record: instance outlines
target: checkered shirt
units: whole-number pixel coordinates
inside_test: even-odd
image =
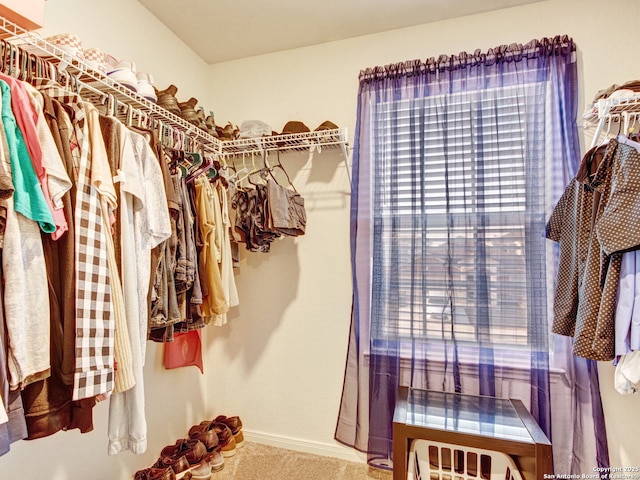
[[[62,88],[59,84],[47,79],[37,79],[33,82],[36,87],[72,109],[73,116],[72,120],[77,140],[77,144],[73,151],[74,163],[74,174],[77,191],[74,211],[75,225],[76,323],[76,353],[73,400],[78,400],[112,392],[114,381],[114,339],[115,323],[113,315],[110,280],[105,232],[101,220],[101,209],[99,193],[91,183],[91,159],[87,120],[81,97]]]

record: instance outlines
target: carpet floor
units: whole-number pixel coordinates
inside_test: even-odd
[[[212,474],[211,480],[392,480],[392,472],[370,467],[364,463],[352,462],[336,458],[298,452],[251,442],[246,442],[244,447],[237,450],[237,454],[231,457],[226,458],[223,470]]]

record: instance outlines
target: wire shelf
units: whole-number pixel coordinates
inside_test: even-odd
[[[222,153],[227,156],[245,155],[248,153],[258,153],[277,150],[284,151],[288,151],[293,150],[298,151],[321,152],[322,148],[339,147],[344,147],[348,144],[347,137],[347,128],[338,128],[336,129],[299,133],[265,136],[253,138],[242,138],[223,142]]]
[[[103,73],[92,68],[76,57],[52,44],[37,34],[26,30],[5,18],[0,16],[0,38],[29,54],[35,55],[56,66],[59,70],[67,72],[74,78],[81,96],[95,104],[105,103],[110,98],[115,99],[116,104],[124,105],[130,108],[119,112],[120,116],[131,114],[152,119],[179,131],[193,139],[209,152],[219,156],[230,156],[255,152],[297,150],[320,151],[325,147],[342,147],[346,159],[347,154],[348,136],[346,128],[255,138],[251,138],[222,141],[183,119],[141,96],[127,87],[115,81]]]
[[[597,105],[598,117],[601,118],[607,115],[618,115],[624,112],[635,113],[640,113],[640,93],[629,97],[609,98],[598,100]]]

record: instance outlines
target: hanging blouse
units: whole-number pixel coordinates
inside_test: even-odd
[[[38,225],[32,217],[39,218],[51,233],[55,228],[37,180],[19,129],[11,112],[9,86],[0,79],[0,89],[2,96],[2,126],[6,136],[15,191],[14,196],[6,199],[6,223],[2,261],[6,282],[4,304],[10,349],[8,363],[11,389],[16,389],[48,377],[50,373],[50,360],[49,303],[45,261]],[[23,212],[18,213],[18,204],[22,207]]]
[[[22,133],[18,126],[11,107],[11,91],[9,85],[0,79],[0,89],[2,97],[2,121],[8,144],[14,190],[14,209],[26,217],[39,223],[41,229],[47,233],[53,233],[56,228],[51,211],[48,206],[37,177]]]

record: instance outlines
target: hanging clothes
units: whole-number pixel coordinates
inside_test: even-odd
[[[41,111],[34,108],[32,95],[27,90],[27,84],[7,75],[0,73],[0,79],[9,85],[11,90],[11,103],[18,127],[22,133],[30,160],[31,166],[37,178],[50,215],[54,224],[52,235],[54,239],[58,239],[69,229],[59,202],[60,197],[70,188],[70,180],[62,168],[50,141],[51,134],[46,127]],[[45,165],[50,166],[54,178],[49,181],[49,174]],[[50,156],[45,159],[43,153],[43,147]],[[53,199],[50,190],[50,186],[54,188]],[[41,143],[40,135],[44,135],[43,139],[46,143]],[[35,125],[39,122],[39,128]]]
[[[229,308],[228,301],[224,293],[220,268],[221,255],[220,248],[220,240],[216,235],[216,214],[214,210],[215,190],[205,177],[200,176],[195,180],[196,206],[200,220],[199,225],[203,243],[201,261],[203,273],[208,289],[208,294],[203,298],[202,313],[206,323],[215,323],[217,317],[226,314]],[[218,318],[218,322],[222,322],[222,318]]]
[[[269,227],[282,235],[293,236],[297,236],[304,235],[306,227],[306,211],[304,205],[304,200],[298,192],[281,186],[273,178],[267,178],[267,189],[269,210],[270,214],[269,219]]]
[[[102,206],[103,225],[112,235],[105,235],[106,241],[110,273],[112,277],[112,293],[115,325],[114,338],[114,354],[117,364],[113,393],[123,392],[135,386],[135,377],[133,369],[133,359],[131,349],[131,343],[128,330],[121,276],[121,247],[120,212],[119,208],[112,209],[104,200]],[[100,115],[99,119],[101,132],[109,162],[111,178],[117,179],[121,161],[121,153],[120,122],[116,118]],[[116,197],[120,198],[119,182],[115,181],[114,186]]]
[[[0,408],[2,412],[0,420],[0,455],[6,454],[10,449],[11,444],[28,436],[21,395],[18,390],[11,390],[7,365],[8,339],[6,334],[7,330],[4,308],[0,308]],[[8,148],[4,130],[0,125],[0,165],[0,182],[4,183],[4,189],[0,191],[0,252],[3,247],[7,212],[9,207],[7,201],[13,190],[10,175],[10,167],[8,155]],[[2,268],[0,271],[0,300],[4,300],[4,281]]]
[[[12,177],[15,191],[13,196],[6,199],[6,222],[2,262],[6,282],[4,304],[10,348],[8,362],[10,384],[12,391],[50,376],[49,303],[45,261],[37,218],[48,233],[55,231],[55,227],[34,172],[24,140],[11,109],[11,92],[7,83],[0,79],[0,89],[2,97],[2,125],[6,137]]]
[[[182,320],[178,304],[175,279],[178,243],[178,226],[182,215],[180,195],[169,168],[172,158],[166,150],[160,146],[156,150],[163,177],[171,225],[171,237],[156,248],[160,248],[158,262],[153,276],[150,297],[149,340],[161,342],[168,342],[173,341],[174,325]]]
[[[0,376],[0,455],[9,450],[10,443],[21,438],[35,439],[76,428],[83,433],[93,430],[92,410],[97,401],[109,399],[108,451],[111,455],[126,450],[143,454],[147,445],[143,371],[147,338],[171,341],[176,330],[178,339],[201,339],[198,330],[207,324],[221,325],[227,322],[226,311],[239,303],[233,268],[228,195],[224,182],[198,177],[205,169],[198,170],[188,181],[198,178],[202,188],[187,182],[187,174],[170,173],[170,163],[154,132],[140,128],[135,133],[113,117],[101,115],[97,107],[51,79],[31,78],[32,85],[0,74],[0,245],[4,291],[0,290],[0,366],[6,361],[8,375]],[[266,187],[261,185],[260,209],[267,213]],[[202,367],[201,348],[188,363]],[[181,153],[184,168],[198,155]]]
[[[143,369],[145,358],[145,345],[147,337],[147,324],[149,315],[146,304],[151,272],[151,250],[171,236],[171,226],[160,166],[145,138],[138,133],[122,130],[123,146],[120,171],[117,176],[120,184],[122,271],[122,279],[136,386],[126,391],[115,393],[110,397],[109,420],[109,454],[113,455],[125,450],[130,450],[134,453],[143,453],[147,447],[144,399],[144,386]]]
[[[72,151],[74,158],[74,178],[76,186],[76,201],[74,207],[74,217],[76,245],[75,271],[76,283],[76,349],[73,399],[77,400],[107,394],[113,389],[114,373],[114,331],[108,262],[101,216],[100,194],[115,198],[111,177],[103,175],[109,172],[108,163],[100,135],[98,113],[91,110],[89,119],[82,100],[78,95],[68,92],[49,79],[34,79],[35,86],[67,106],[71,111],[76,144]],[[98,167],[94,173],[92,169],[92,154],[97,154]]]
[[[595,360],[612,360],[615,356],[615,323],[616,301],[622,263],[622,251],[618,248],[638,248],[635,237],[624,233],[632,227],[625,215],[631,213],[627,203],[634,203],[628,185],[624,188],[624,178],[629,177],[629,168],[640,160],[638,151],[611,138],[601,155],[602,147],[594,147],[584,156],[577,176],[569,185],[557,205],[547,225],[547,238],[560,242],[560,252],[558,280],[554,303],[554,315],[553,332],[574,337],[573,351],[576,355]],[[626,221],[614,218],[622,213]]]

